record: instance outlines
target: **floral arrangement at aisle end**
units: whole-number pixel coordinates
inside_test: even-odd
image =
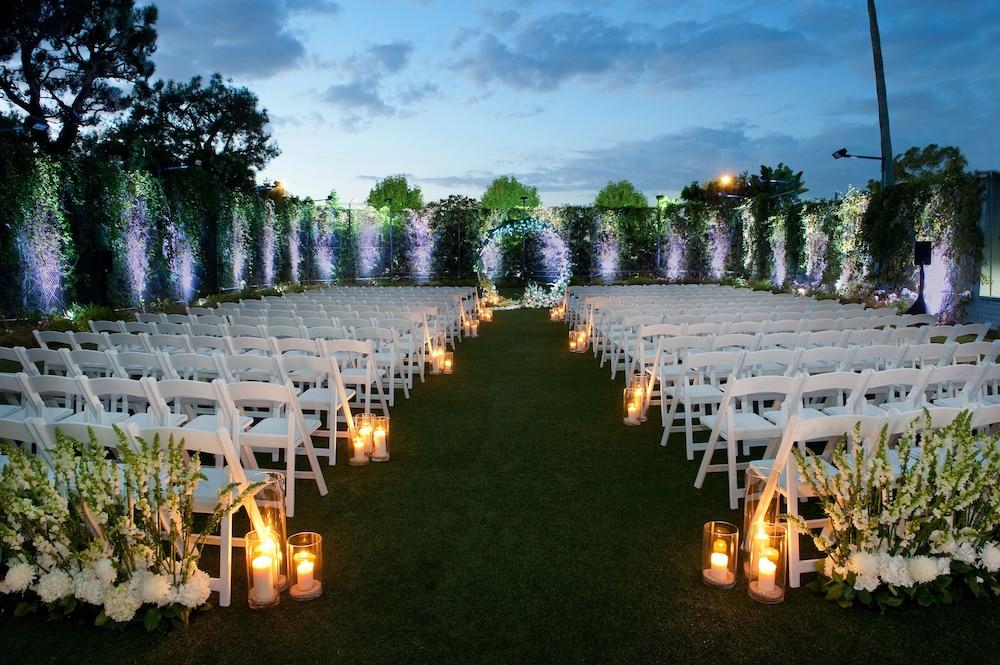
[[[1000,448],[997,436],[978,438],[970,426],[971,415],[965,411],[947,427],[931,429],[929,420],[919,439],[913,431],[903,434],[891,449],[885,428],[875,448],[866,451],[855,443],[850,451],[842,444],[831,456],[836,473],[829,473],[816,455],[794,451],[799,472],[816,494],[832,525],[828,534],[814,538],[817,548],[828,555],[815,588],[846,608],[856,602],[883,610],[913,601],[923,606],[952,603],[967,591],[977,598],[1000,597],[1000,494],[995,485],[1000,473]],[[803,532],[807,528],[801,517],[789,516]]]
[[[192,494],[203,476],[197,458],[187,459],[181,441],[138,440],[133,450],[119,430],[121,461],[109,460],[103,447],[93,438],[85,444],[60,435],[51,456],[51,471],[41,459],[8,446],[3,451],[10,461],[0,472],[0,571],[4,572],[0,588],[0,601],[5,597],[17,617],[43,608],[55,616],[90,612],[96,625],[124,626],[140,619],[148,631],[186,625],[192,611],[206,606],[210,594],[209,576],[197,566],[205,540],[226,513],[237,509],[257,485],[237,491],[234,485],[221,490],[219,502],[200,534],[193,529]]]

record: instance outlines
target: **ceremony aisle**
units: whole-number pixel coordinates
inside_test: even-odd
[[[193,616],[190,629],[160,636],[6,617],[0,620],[0,649],[10,663],[61,662],[221,663],[225,662],[410,663],[576,663],[850,661],[916,662],[937,660],[983,662],[993,657],[1000,613],[976,603],[883,616],[864,610],[843,610],[804,589],[790,591],[783,605],[763,606],[748,599],[744,582],[728,592],[703,587],[699,569],[702,523],[712,519],[740,520],[726,509],[725,478],[710,478],[701,492],[691,487],[696,469],[675,439],[661,449],[658,416],[636,429],[621,426],[620,391],[591,357],[566,353],[566,327],[549,322],[544,310],[497,312],[493,323],[483,326],[479,337],[459,344],[453,376],[432,376],[411,400],[399,400],[393,412],[393,459],[386,465],[324,467],[331,495],[320,500],[311,484],[303,486],[289,530],[314,529],[325,536],[327,588],[318,600],[299,604],[284,596],[278,608],[257,612],[246,608],[246,578],[237,567],[232,607]]]

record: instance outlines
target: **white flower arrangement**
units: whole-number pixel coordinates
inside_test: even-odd
[[[89,606],[93,610],[96,625],[130,623],[141,614],[147,630],[186,624],[191,611],[205,606],[210,594],[209,576],[197,567],[205,539],[227,512],[237,509],[256,487],[222,489],[217,507],[201,533],[194,531],[191,496],[203,477],[198,460],[186,456],[181,442],[140,441],[134,450],[120,431],[122,461],[108,460],[103,447],[93,440],[82,444],[59,435],[50,470],[40,459],[10,446],[3,451],[10,463],[0,471],[0,562],[0,594],[14,597],[18,604],[15,614],[22,614],[39,603],[64,615]]]
[[[856,601],[886,609],[912,599],[922,605],[951,602],[967,588],[977,597],[1000,596],[1000,494],[994,487],[1000,474],[1000,448],[997,437],[980,438],[971,430],[969,413],[963,413],[948,427],[922,430],[919,439],[914,432],[905,433],[891,449],[886,431],[871,451],[854,445],[849,451],[842,445],[832,454],[832,472],[814,454],[795,451],[799,473],[814,491],[831,522],[831,530],[815,540],[816,547],[827,555],[818,587],[830,598],[846,606]],[[790,515],[801,531],[809,532],[802,517]]]

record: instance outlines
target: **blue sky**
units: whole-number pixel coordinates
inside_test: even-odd
[[[844,146],[857,153],[878,154],[879,144],[865,0],[728,1],[672,0],[593,1],[299,0],[161,0],[156,75],[180,79],[215,71],[255,90],[271,115],[273,134],[282,152],[260,176],[283,181],[293,194],[319,197],[336,188],[342,202],[363,201],[375,178],[402,172],[423,188],[425,202],[454,193],[478,196],[492,178],[508,173],[539,188],[544,204],[587,203],[608,180],[629,179],[648,195],[676,195],[686,183],[782,161],[804,172],[812,195],[829,195],[877,177],[878,162],[831,159],[831,151]],[[1000,87],[1000,1],[879,0],[895,153],[932,142],[960,146],[975,169],[1000,168],[995,116]]]

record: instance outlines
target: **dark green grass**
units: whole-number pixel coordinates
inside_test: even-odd
[[[120,633],[37,620],[0,619],[0,660],[13,663],[52,662],[206,663],[239,662],[437,663],[862,662],[995,662],[1000,622],[997,605],[974,604],[882,616],[865,610],[844,610],[804,590],[791,590],[782,606],[761,606],[748,599],[743,579],[735,590],[715,591],[702,586],[699,575],[700,526],[709,519],[740,520],[727,506],[724,478],[718,473],[699,491],[691,487],[697,465],[684,459],[681,444],[660,449],[658,417],[636,429],[620,424],[620,382],[614,385],[592,357],[565,352],[565,327],[548,322],[546,312],[497,312],[494,323],[483,326],[481,338],[460,344],[453,377],[432,377],[394,410],[392,460],[388,464],[328,469],[329,496],[320,498],[307,482],[300,485],[298,512],[289,530],[318,530],[325,537],[326,591],[317,601],[297,603],[284,596],[277,609],[255,613],[246,607],[244,567],[237,561],[233,606],[197,615],[187,631],[152,637],[134,629]]]

